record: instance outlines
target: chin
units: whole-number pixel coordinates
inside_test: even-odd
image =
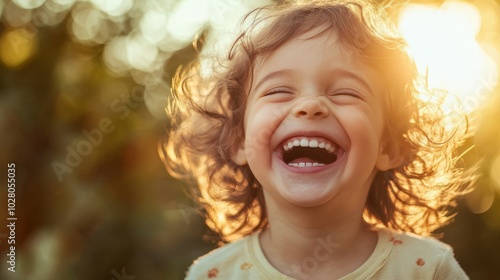
[[[283,189],[278,191],[281,198],[290,204],[299,207],[315,207],[323,205],[329,202],[334,196],[334,194],[327,193],[323,186],[320,190],[317,186],[305,185],[307,186],[300,186],[296,185],[291,188]]]

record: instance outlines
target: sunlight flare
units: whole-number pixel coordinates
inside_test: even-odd
[[[481,13],[475,6],[470,3],[462,1],[447,1],[440,6],[411,4],[402,10],[399,17],[399,29],[410,45],[410,51],[414,58],[420,73],[427,76],[428,87],[435,89],[443,89],[448,91],[459,98],[463,104],[463,111],[468,113],[478,109],[484,101],[488,99],[492,90],[497,85],[497,66],[489,54],[485,52],[484,47],[476,39],[481,27]]]

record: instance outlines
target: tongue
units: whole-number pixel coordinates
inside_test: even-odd
[[[314,148],[306,147],[295,147],[288,151],[284,151],[283,156],[283,161],[288,164],[289,163],[315,163],[315,162],[323,164],[330,164],[336,160],[336,154],[330,153],[323,149]]]
[[[312,163],[317,162],[317,161],[307,157],[299,157],[301,158],[297,158],[289,162],[292,163],[298,163],[302,162],[307,163]]]

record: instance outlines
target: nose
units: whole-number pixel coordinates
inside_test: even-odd
[[[328,108],[324,102],[322,97],[316,96],[309,96],[307,97],[299,98],[296,103],[293,109],[293,115],[297,117],[303,117],[311,119],[318,118],[324,118],[328,116]]]

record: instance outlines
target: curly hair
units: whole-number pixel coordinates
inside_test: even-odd
[[[373,226],[428,235],[448,222],[452,216],[450,210],[458,196],[462,195],[472,180],[462,168],[458,168],[456,151],[467,133],[467,126],[458,125],[467,122],[457,121],[456,117],[466,117],[451,109],[444,111],[442,106],[447,92],[428,90],[424,80],[418,74],[415,64],[407,52],[407,44],[394,30],[385,13],[387,7],[377,6],[367,2],[353,1],[304,1],[305,3],[279,3],[257,9],[249,13],[241,24],[245,27],[234,42],[226,57],[215,60],[208,56],[200,56],[188,66],[180,68],[173,80],[170,100],[167,106],[167,113],[171,121],[167,139],[162,148],[167,169],[172,175],[195,183],[198,187],[192,189],[192,195],[205,208],[207,225],[224,241],[230,241],[265,228],[268,224],[263,191],[248,165],[240,166],[230,158],[244,139],[243,122],[245,111],[248,86],[251,81],[255,59],[272,52],[291,39],[317,27],[335,31],[343,48],[378,72],[384,83],[383,106],[385,118],[384,133],[392,146],[403,158],[401,164],[395,168],[376,174],[370,189],[363,216],[365,221]],[[210,74],[203,73],[207,60],[213,62]]]

